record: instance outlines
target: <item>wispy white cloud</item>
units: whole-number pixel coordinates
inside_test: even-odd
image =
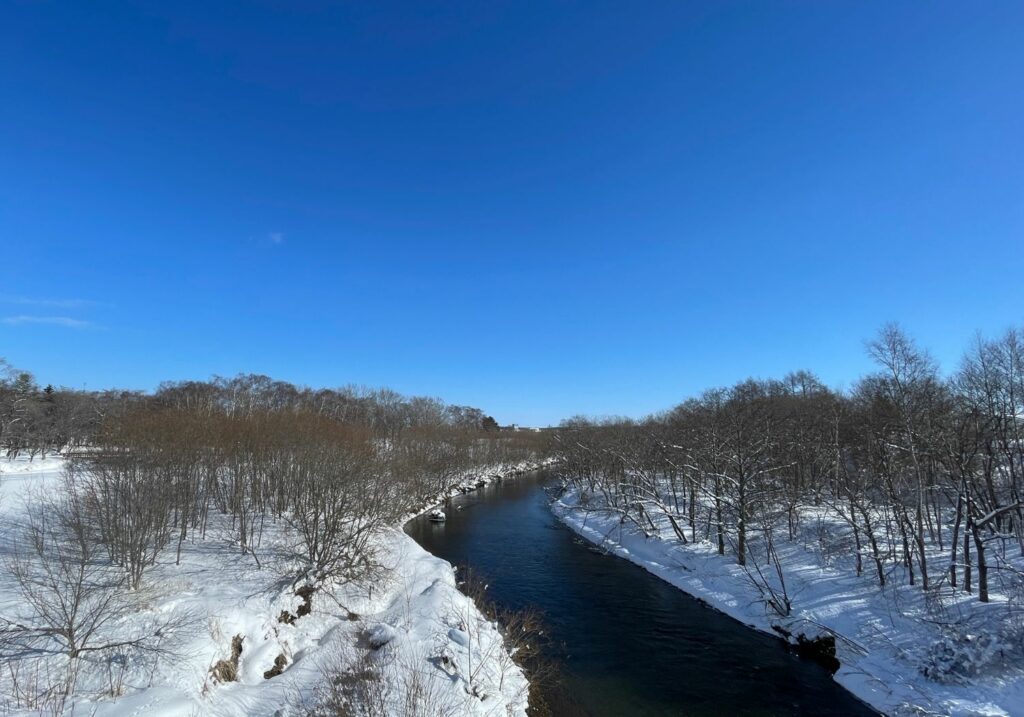
[[[63,316],[45,316],[20,315],[16,316],[3,317],[0,322],[9,325],[16,325],[37,324],[58,326],[75,329],[82,329],[91,328],[95,325],[92,322]]]
[[[285,237],[284,233],[280,232],[272,232],[267,235],[271,243],[277,245],[284,243]]]
[[[53,308],[76,309],[84,308],[95,306],[97,302],[79,298],[60,299],[46,298],[35,298],[20,296],[0,296],[0,302],[17,305],[30,306]]]

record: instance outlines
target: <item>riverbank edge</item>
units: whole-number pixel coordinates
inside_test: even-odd
[[[492,465],[483,470],[472,471],[460,482],[422,504],[418,509],[411,511],[398,520],[393,528],[397,535],[396,540],[408,540],[418,549],[431,556],[448,568],[450,578],[455,579],[457,584],[456,567],[446,560],[430,552],[421,546],[405,531],[405,527],[412,521],[443,505],[452,498],[474,492],[490,485],[508,480],[551,467],[557,463],[556,459],[549,458],[537,461],[523,461],[507,464]],[[529,676],[523,667],[508,650],[503,641],[501,649],[508,660],[515,664],[529,692],[530,688]],[[469,602],[476,612],[476,618],[483,621],[490,621],[470,597]],[[529,705],[528,699],[523,714],[528,713]]]
[[[603,549],[613,556],[627,560],[693,597],[702,603],[749,627],[793,645],[794,638],[785,639],[779,629],[796,632],[783,626],[783,621],[759,615],[749,608],[758,601],[757,595],[737,579],[727,593],[710,589],[701,582],[701,571],[708,562],[707,555],[699,555],[689,546],[667,541],[650,541],[638,532],[623,528],[617,516],[595,510],[581,512],[579,491],[569,489],[549,505],[557,519],[584,540]],[[1012,715],[999,705],[975,699],[976,695],[964,695],[952,704],[948,696],[924,694],[926,690],[938,693],[947,692],[946,685],[929,685],[925,679],[906,674],[906,669],[869,653],[859,660],[854,653],[842,654],[841,667],[832,676],[838,684],[871,709],[890,715],[999,717]],[[930,703],[927,708],[912,696],[927,697]],[[712,577],[718,582],[725,579],[721,573]],[[697,581],[697,586],[689,586],[688,581]],[[694,587],[704,588],[698,593]]]
[[[550,458],[537,461],[526,461],[488,466],[485,470],[468,472],[465,478],[448,489],[432,497],[418,508],[402,516],[396,523],[396,527],[403,529],[411,521],[443,505],[452,498],[470,493],[495,483],[521,476],[533,472],[550,468],[558,463],[557,459]]]

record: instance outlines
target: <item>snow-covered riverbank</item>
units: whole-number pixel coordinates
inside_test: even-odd
[[[163,654],[148,654],[128,649],[81,656],[75,692],[64,706],[67,713],[159,717],[195,715],[304,715],[325,692],[329,676],[358,675],[369,666],[384,678],[357,686],[375,692],[372,698],[389,706],[388,714],[407,714],[410,702],[418,700],[418,714],[524,715],[529,687],[523,673],[510,659],[499,632],[457,588],[452,565],[423,551],[398,525],[374,537],[382,570],[368,586],[340,586],[312,594],[307,615],[292,585],[281,578],[293,566],[286,547],[291,539],[282,525],[269,524],[259,551],[260,566],[232,542],[226,517],[212,520],[205,539],[185,542],[179,565],[169,550],[147,574],[146,587],[134,597],[137,608],[109,630],[129,635],[139,624],[175,618],[176,628],[164,637]],[[6,556],[35,494],[61,490],[61,459],[4,462],[0,471],[0,541]],[[68,657],[55,654],[23,661],[0,674],[0,713],[38,713],[29,696],[67,671]],[[13,576],[6,570],[0,577],[0,616],[23,616],[24,604]],[[235,681],[217,682],[210,668],[228,658],[240,639]],[[481,481],[528,469],[527,465],[488,469]],[[467,479],[466,490],[476,484]]]
[[[920,589],[898,584],[881,591],[869,577],[857,577],[840,559],[830,560],[800,541],[780,543],[779,551],[794,612],[784,619],[767,611],[761,594],[732,555],[719,556],[714,545],[704,542],[683,544],[675,538],[664,516],[652,515],[660,535],[649,537],[621,521],[619,513],[600,512],[596,499],[584,502],[577,491],[569,491],[551,507],[559,518],[583,538],[634,563],[740,621],[762,631],[777,634],[775,627],[810,637],[830,633],[836,637],[836,654],[842,665],[834,679],[862,700],[888,714],[999,716],[1024,715],[1024,671],[981,672],[969,680],[950,679],[943,683],[925,677],[921,669],[957,646],[945,646],[938,630],[928,623],[928,611]],[[987,642],[989,650],[1000,650],[999,635],[984,635],[986,611],[1005,608],[1006,604],[981,605],[967,597],[952,607],[962,615],[970,613],[979,629],[974,642]]]
[[[446,501],[456,496],[468,493],[485,487],[499,481],[509,479],[530,472],[544,469],[556,464],[556,459],[545,459],[538,461],[525,461],[502,463],[489,466],[485,470],[470,471],[457,481],[447,490],[427,500],[416,510],[411,512],[402,518],[399,523],[404,524],[413,518],[426,513],[439,507]]]

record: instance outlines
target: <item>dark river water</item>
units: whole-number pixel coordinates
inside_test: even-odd
[[[554,704],[573,704],[572,713],[597,716],[684,715],[875,715],[835,683],[824,668],[791,654],[780,641],[739,624],[629,562],[597,552],[559,523],[550,512],[544,487],[551,477],[539,472],[488,487],[452,500],[445,508],[449,519],[442,525],[419,518],[406,525],[407,532],[430,552],[487,578],[491,600],[507,608],[539,607],[552,639],[548,649],[560,665],[562,678],[550,700]]]

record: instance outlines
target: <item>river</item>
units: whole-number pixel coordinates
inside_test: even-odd
[[[545,488],[553,479],[548,473],[539,472],[492,485],[454,499],[445,507],[449,520],[439,525],[420,517],[406,525],[406,531],[430,552],[486,578],[491,599],[506,609],[539,608],[549,631],[551,656],[560,664],[562,680],[550,702],[573,705],[572,713],[598,717],[685,715],[701,716],[828,715],[858,716],[876,714],[836,684],[825,669],[788,651],[781,641],[740,624],[625,560],[603,554],[559,523],[549,509]]]

